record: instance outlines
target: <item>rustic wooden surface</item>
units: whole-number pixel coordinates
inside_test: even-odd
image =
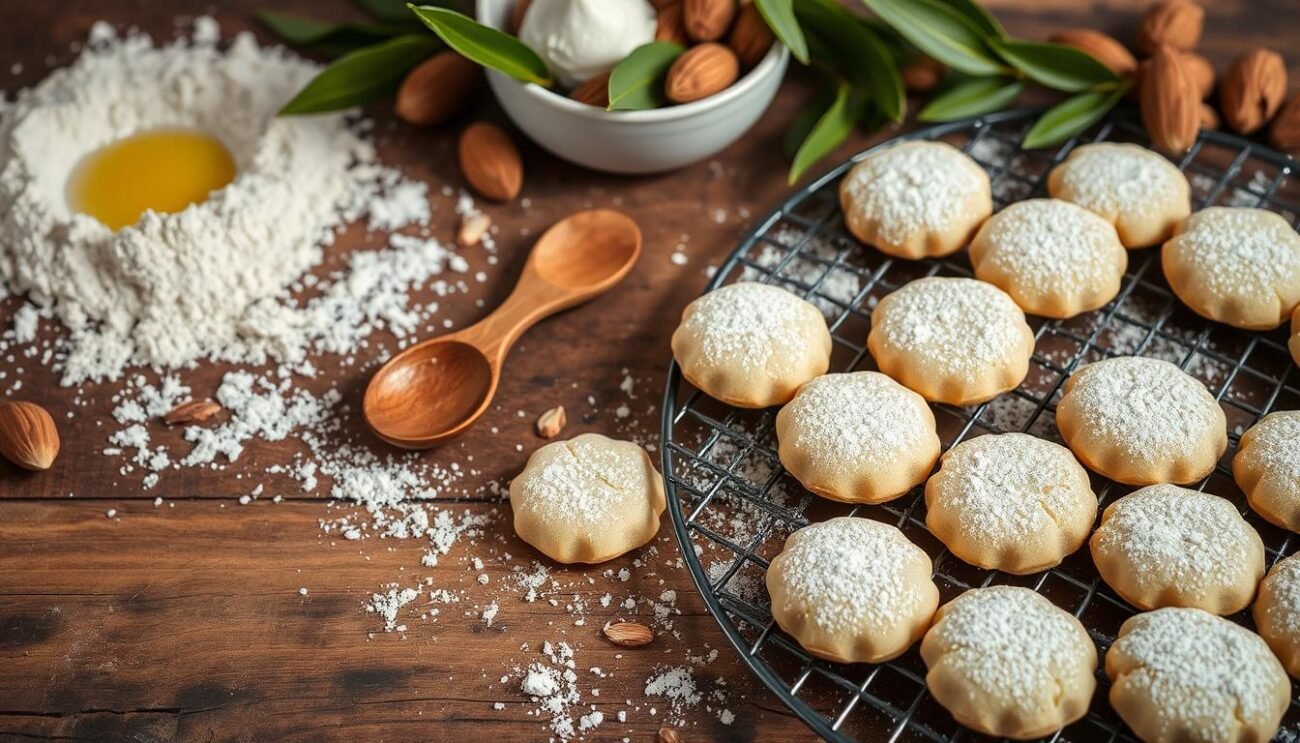
[[[654,440],[670,334],[680,310],[706,283],[705,267],[722,259],[750,224],[787,194],[779,138],[808,95],[806,81],[795,74],[763,121],[747,137],[710,162],[662,177],[626,178],[587,173],[526,145],[525,202],[489,209],[500,228],[501,263],[473,293],[449,303],[443,314],[461,327],[483,315],[472,298],[495,304],[507,293],[533,235],[569,211],[590,206],[616,206],[638,219],[645,232],[646,255],[619,291],[543,324],[527,334],[508,362],[495,407],[464,439],[424,455],[431,462],[473,462],[478,471],[445,497],[465,501],[453,508],[496,515],[480,544],[461,543],[435,570],[419,566],[420,545],[389,541],[337,542],[321,533],[325,495],[236,505],[256,485],[295,490],[263,470],[305,449],[300,441],[253,442],[237,467],[217,472],[192,469],[166,472],[156,490],[142,490],[138,473],[119,475],[120,461],[102,456],[116,384],[65,390],[35,361],[3,359],[0,369],[25,381],[21,396],[46,404],[60,422],[65,448],[53,471],[32,476],[0,464],[0,739],[136,740],[544,739],[548,729],[505,674],[535,659],[542,640],[566,640],[578,647],[580,668],[603,667],[611,677],[583,680],[584,698],[606,710],[629,709],[626,725],[608,719],[594,738],[652,740],[668,709],[642,692],[652,670],[718,649],[719,659],[696,670],[703,687],[725,683],[726,703],[697,706],[681,715],[687,739],[785,740],[807,736],[807,730],[745,672],[695,595],[666,526],[627,584],[602,578],[604,568],[633,568],[631,556],[593,570],[554,570],[564,584],[593,577],[580,592],[589,606],[583,627],[563,608],[573,591],[559,595],[559,605],[503,600],[500,617],[490,628],[452,604],[435,623],[404,614],[408,632],[387,634],[362,604],[383,583],[432,577],[437,585],[474,592],[477,573],[465,564],[473,554],[532,556],[510,530],[508,508],[481,488],[512,477],[537,441],[530,430],[537,413],[561,403],[570,409],[570,434],[589,430]],[[171,2],[93,0],[62,3],[5,3],[0,10],[0,88],[15,92],[69,61],[93,21],[103,19],[171,38],[178,18],[212,11],[227,35],[252,26],[251,11],[264,4],[336,19],[354,15],[346,2]],[[1221,0],[1211,4],[1204,51],[1221,69],[1239,52],[1262,44],[1290,53],[1292,75],[1300,72],[1295,46],[1300,7],[1290,0]],[[1129,37],[1142,2],[1003,0],[993,6],[1012,33],[1037,38],[1066,25],[1096,26]],[[382,107],[375,107],[383,157],[433,188],[461,186],[451,146],[456,127],[416,130],[392,124]],[[600,595],[655,597],[668,588],[678,593],[675,633],[647,649],[620,652],[597,635],[603,622],[628,613],[594,603]],[[319,390],[338,383],[352,405],[347,432],[364,437],[355,412],[367,373],[362,353],[358,365],[307,386]],[[212,393],[223,370],[208,367],[183,375],[199,395]],[[376,243],[355,230],[342,238],[323,270],[338,267],[349,249]],[[436,234],[450,239],[455,223],[450,199],[438,195],[435,214]],[[505,561],[487,560],[492,586],[510,578]],[[500,120],[500,113],[485,97],[475,115]],[[838,153],[844,157],[870,141],[858,136]],[[627,374],[634,378],[634,400],[618,387]],[[669,260],[679,244],[689,258],[684,267]],[[0,310],[0,328],[18,303],[10,299]],[[154,440],[177,444],[180,438],[159,429]],[[723,706],[736,715],[729,727],[717,719]],[[622,420],[612,411],[626,402],[633,414]],[[158,495],[174,506],[154,509]]]

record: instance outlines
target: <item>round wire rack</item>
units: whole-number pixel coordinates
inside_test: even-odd
[[[1123,621],[1137,612],[1101,582],[1085,547],[1051,570],[1025,577],[978,569],[955,559],[926,528],[922,487],[888,504],[849,506],[814,497],[782,469],[776,451],[775,410],[741,410],[713,400],[685,383],[675,363],[667,379],[662,421],[663,467],[674,528],[690,573],[707,606],[749,669],[816,733],[830,740],[953,741],[978,737],[958,725],[926,692],[925,668],[916,648],[885,664],[836,664],[813,658],[774,624],[764,580],[766,569],[790,532],[813,521],[854,514],[894,524],[932,557],[935,581],[945,602],[969,588],[1005,583],[1030,587],[1081,619],[1103,656]],[[944,450],[972,436],[1021,430],[1059,443],[1054,410],[1064,381],[1081,365],[1113,356],[1136,355],[1168,359],[1207,384],[1227,415],[1231,447],[1214,472],[1197,487],[1231,499],[1264,540],[1269,567],[1300,545],[1292,534],[1268,524],[1248,509],[1227,465],[1243,431],[1273,409],[1300,409],[1300,373],[1288,352],[1284,331],[1254,334],[1203,320],[1180,304],[1164,282],[1158,248],[1132,252],[1120,294],[1104,308],[1065,321],[1030,318],[1037,340],[1029,374],[1019,389],[974,408],[933,405]],[[805,298],[823,310],[833,337],[832,371],[875,369],[865,346],[872,308],[882,296],[923,275],[971,276],[965,252],[940,260],[898,261],[860,243],[845,230],[838,202],[838,180],[868,150],[802,189],[758,225],[721,266],[706,290],[742,280],[779,285]],[[944,140],[960,148],[988,170],[996,208],[1026,198],[1046,196],[1045,175],[1078,144],[1104,140],[1148,143],[1140,127],[1118,115],[1055,150],[1026,150],[1020,143],[1036,111],[1016,111],[923,129],[894,140]],[[1206,131],[1178,164],[1191,182],[1195,208],[1220,205],[1261,207],[1279,212],[1295,227],[1300,211],[1300,185],[1290,158],[1237,137]],[[1089,715],[1049,739],[1075,741],[1135,740],[1107,703],[1108,681],[1102,671]],[[1300,704],[1295,684],[1279,740],[1293,741],[1300,733]],[[1092,475],[1102,507],[1133,489]],[[1248,611],[1231,618],[1250,627]]]

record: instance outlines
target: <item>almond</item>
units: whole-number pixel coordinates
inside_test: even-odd
[[[722,38],[731,26],[737,11],[737,0],[682,0],[683,24],[687,34],[693,40],[699,42],[711,42]]]
[[[646,626],[635,622],[619,622],[608,624],[604,627],[603,632],[608,639],[615,644],[624,647],[640,647],[650,644],[654,638],[654,632]]]
[[[726,89],[736,80],[739,74],[739,62],[735,54],[728,47],[715,43],[704,43],[691,48],[680,56],[669,69],[665,82],[665,93],[668,99],[675,103],[686,103],[702,99]]]
[[[179,404],[163,416],[163,422],[169,425],[203,422],[220,412],[224,408],[219,404],[210,400],[193,400]]]
[[[461,135],[458,147],[459,161],[463,176],[470,186],[483,197],[499,201],[508,201],[517,196],[522,186],[523,176],[522,161],[518,150],[508,134],[498,126],[485,122],[478,122],[469,126]]]
[[[1279,110],[1273,120],[1269,133],[1269,141],[1275,147],[1282,150],[1291,151],[1300,150],[1300,93],[1290,97]]]
[[[397,116],[410,124],[425,126],[444,123],[464,112],[472,100],[481,77],[479,66],[450,50],[439,52],[410,71],[397,92],[394,109]]]
[[[1151,140],[1156,147],[1174,153],[1186,152],[1196,140],[1201,117],[1199,96],[1178,55],[1172,49],[1162,48],[1151,58],[1142,75],[1140,98],[1141,117]]]
[[[510,33],[517,35],[522,26],[526,14],[531,4],[532,0],[517,0],[512,10],[508,26]]]
[[[657,735],[657,743],[683,743],[683,739],[676,729],[665,726],[660,728]]]
[[[901,76],[906,90],[914,92],[927,92],[935,88],[944,77],[945,69],[943,65],[929,56],[922,55],[906,65],[901,70]]]
[[[683,46],[689,46],[690,41],[683,24],[683,7],[680,2],[663,7],[659,10],[657,16],[657,24],[655,36],[655,41],[677,43]]]
[[[1205,103],[1200,103],[1200,125],[1202,129],[1209,130],[1215,130],[1219,129],[1220,123],[1219,116],[1213,107]]]
[[[569,98],[578,102],[601,108],[607,108],[609,104],[609,85],[610,73],[605,73],[581,83],[570,92]]]
[[[1286,96],[1287,88],[1287,72],[1285,62],[1281,56],[1271,50],[1259,49],[1238,58],[1227,71],[1222,81],[1220,93],[1220,103],[1224,119],[1231,128],[1242,134],[1250,134],[1266,125],[1277,112]]]
[[[755,5],[751,3],[742,7],[729,36],[728,44],[735,53],[741,64],[746,69],[754,67],[761,61],[771,47],[774,40],[774,35]]]
[[[1204,23],[1204,11],[1200,6],[1188,0],[1166,0],[1152,5],[1146,13],[1139,28],[1138,45],[1140,50],[1153,54],[1162,46],[1167,46],[1180,51],[1190,51],[1195,49],[1200,40]]]
[[[1091,29],[1076,28],[1062,31],[1049,36],[1049,41],[1078,49],[1092,56],[1117,75],[1124,77],[1134,73],[1137,68],[1137,60],[1119,41],[1108,35]]]
[[[546,439],[550,439],[560,434],[567,422],[566,413],[563,406],[558,406],[543,412],[536,422],[536,428],[539,436]]]
[[[474,211],[463,215],[457,233],[456,242],[463,247],[471,247],[479,244],[484,236],[490,228],[492,224],[491,218],[486,213]]]
[[[26,470],[39,471],[49,469],[59,452],[60,440],[53,418],[44,408],[34,403],[22,401],[11,401],[0,405],[0,455]]]

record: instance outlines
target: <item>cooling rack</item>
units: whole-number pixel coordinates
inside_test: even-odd
[[[674,528],[690,573],[707,606],[748,668],[816,733],[830,740],[953,741],[978,738],[957,724],[926,692],[924,665],[916,648],[886,664],[835,664],[813,658],[774,624],[763,575],[788,533],[808,523],[839,515],[856,515],[893,523],[930,555],[943,602],[972,587],[1005,584],[1028,586],[1080,618],[1103,656],[1122,622],[1136,612],[1101,581],[1085,547],[1052,570],[1021,577],[971,567],[952,556],[926,529],[922,487],[889,504],[849,506],[814,497],[781,468],[776,451],[775,410],[749,411],[725,406],[689,386],[674,363],[667,379],[662,421],[663,467]],[[1273,409],[1300,409],[1300,374],[1287,351],[1284,331],[1266,334],[1240,331],[1200,319],[1179,303],[1164,281],[1157,248],[1133,252],[1119,295],[1106,307],[1063,322],[1030,318],[1037,340],[1029,375],[1019,389],[976,407],[933,406],[944,449],[980,434],[1023,431],[1060,443],[1054,419],[1062,384],[1080,365],[1119,355],[1151,356],[1171,361],[1207,384],[1226,412],[1231,446],[1201,489],[1230,498],[1265,541],[1269,566],[1296,549],[1295,536],[1263,521],[1247,508],[1227,466],[1243,431]],[[844,227],[837,194],[839,179],[866,151],[801,190],[759,224],[721,266],[707,290],[743,279],[784,286],[823,310],[833,337],[832,371],[875,369],[865,346],[872,308],[882,296],[921,276],[971,276],[964,252],[942,260],[902,261],[859,244]],[[1102,140],[1148,143],[1140,127],[1127,117],[1114,116],[1055,150],[1024,150],[1022,138],[1037,111],[1015,111],[929,128],[897,138],[947,141],[963,150],[988,170],[997,209],[1021,199],[1046,196],[1045,175],[1077,145]],[[1178,164],[1191,181],[1195,208],[1211,205],[1257,206],[1279,212],[1295,227],[1300,210],[1300,186],[1290,158],[1234,136],[1206,131]],[[1049,740],[1090,741],[1135,740],[1106,702],[1108,683],[1102,671],[1090,713]],[[1295,685],[1280,740],[1300,735],[1300,706]],[[1092,475],[1102,508],[1131,489]],[[1249,626],[1248,611],[1231,618]]]

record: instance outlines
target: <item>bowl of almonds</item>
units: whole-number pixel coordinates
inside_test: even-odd
[[[733,143],[755,123],[772,102],[788,64],[788,52],[773,36],[754,6],[731,0],[679,0],[672,2],[641,0],[478,0],[477,21],[516,36],[544,60],[556,84],[548,88],[488,69],[488,84],[510,119],[533,140],[554,154],[588,168],[616,173],[639,174],[673,170],[709,157]]]

